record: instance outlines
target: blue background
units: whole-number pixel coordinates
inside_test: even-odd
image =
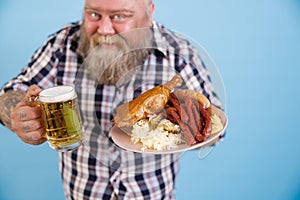
[[[300,73],[300,0],[229,0],[225,1],[181,0],[158,0],[156,4],[156,13],[155,18],[170,27],[191,37],[203,46],[214,60],[222,76],[226,90],[226,109],[229,119],[226,139],[221,143],[204,159],[199,159],[197,151],[185,153],[182,157],[182,164],[176,189],[178,200],[194,199],[215,200],[225,199],[290,200],[300,199],[300,134],[299,129],[300,119],[299,115],[300,111],[299,77]],[[81,18],[82,12],[83,0],[46,1],[22,0],[0,0],[0,56],[1,64],[0,83],[1,85],[17,74],[26,63],[37,47],[41,45],[48,35],[67,23]],[[12,133],[2,126],[0,132],[0,200],[60,200],[64,199],[58,167],[57,153],[50,149],[47,144],[35,147],[23,143]]]

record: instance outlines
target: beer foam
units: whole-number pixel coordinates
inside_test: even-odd
[[[41,102],[50,103],[61,102],[69,100],[71,100],[77,97],[76,93],[73,87],[71,86],[57,86],[47,89],[43,90],[39,95],[39,99]]]

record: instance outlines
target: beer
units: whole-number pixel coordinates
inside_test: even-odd
[[[72,150],[77,148],[81,145],[83,138],[83,128],[78,106],[78,99],[76,94],[74,90],[71,86],[60,86],[47,89],[42,91],[39,96],[39,103],[42,109],[42,112],[45,124],[47,140],[51,148],[52,148],[58,151],[67,151]]]

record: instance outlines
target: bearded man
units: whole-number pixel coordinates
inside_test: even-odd
[[[201,92],[209,98],[213,104],[219,104],[209,80],[208,74],[196,50],[181,36],[167,29],[153,20],[154,4],[151,0],[86,0],[84,7],[84,20],[75,23],[69,24],[48,38],[44,45],[33,55],[32,59],[19,75],[3,86],[0,95],[0,119],[3,124],[17,134],[20,139],[26,143],[34,145],[45,143],[45,130],[42,119],[40,108],[30,102],[31,96],[36,96],[44,89],[58,85],[71,85],[75,87],[78,95],[85,133],[85,143],[76,150],[59,154],[60,160],[60,170],[63,181],[66,199],[175,199],[174,187],[179,165],[180,154],[162,155],[139,154],[124,150],[116,146],[109,136],[109,131],[113,125],[111,121],[115,107],[123,102],[131,99],[151,88],[168,80],[176,74],[180,74],[186,88]]]

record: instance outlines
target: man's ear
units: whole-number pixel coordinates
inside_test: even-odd
[[[155,8],[155,5],[153,1],[152,0],[149,4],[149,9],[150,13],[149,13],[151,20],[152,21],[153,21]]]

